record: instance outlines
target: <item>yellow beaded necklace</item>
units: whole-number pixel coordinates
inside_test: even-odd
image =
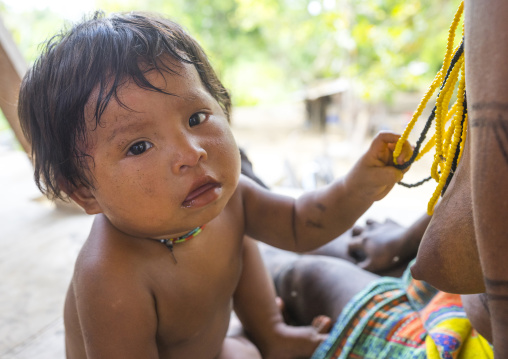
[[[461,158],[467,133],[467,106],[465,93],[466,89],[465,83],[464,40],[453,50],[453,45],[457,28],[463,13],[464,4],[462,0],[455,15],[449,30],[447,48],[442,67],[435,77],[398,142],[393,153],[394,162],[398,168],[406,168],[418,160],[435,147],[434,161],[431,168],[431,174],[429,178],[412,185],[399,183],[407,187],[413,187],[421,184],[427,180],[433,179],[437,182],[437,186],[428,204],[427,213],[432,215],[439,196],[444,193]],[[420,117],[429,100],[439,86],[440,87],[435,106],[416,144],[412,158],[403,165],[397,165],[396,158],[400,155],[403,143],[407,140],[415,124]],[[420,152],[421,146],[433,120],[435,120],[435,133]],[[458,82],[458,86],[455,104],[450,108],[450,102]]]

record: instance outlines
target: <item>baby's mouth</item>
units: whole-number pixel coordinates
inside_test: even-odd
[[[201,204],[200,202],[208,202],[207,197],[216,197],[215,193],[211,193],[216,189],[221,187],[219,183],[215,182],[208,182],[201,185],[194,189],[190,192],[182,203],[182,207],[190,207],[196,204]],[[202,203],[203,205],[207,203]]]

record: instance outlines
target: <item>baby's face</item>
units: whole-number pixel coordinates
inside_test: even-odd
[[[139,88],[133,81],[119,88],[118,97],[130,110],[123,107],[113,100],[109,104],[101,119],[101,125],[95,129],[89,120],[89,151],[94,161],[91,165],[95,187],[92,193],[100,207],[99,211],[105,214],[116,228],[135,237],[166,238],[180,235],[215,218],[224,208],[237,187],[240,170],[240,155],[226,117],[219,104],[205,89],[194,66],[182,64],[178,67],[172,66],[179,74],[160,74],[154,71],[146,75],[150,83],[176,96],[167,95]]]

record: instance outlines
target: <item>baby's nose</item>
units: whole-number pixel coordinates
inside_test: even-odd
[[[202,161],[205,161],[207,158],[207,153],[201,144],[196,140],[190,139],[186,139],[179,142],[178,148],[174,152],[172,167],[172,171],[176,174],[180,174],[184,171],[197,165]]]

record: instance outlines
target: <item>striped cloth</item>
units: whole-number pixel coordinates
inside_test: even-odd
[[[372,284],[353,298],[344,309],[333,328],[328,339],[317,348],[311,359],[336,359],[340,358],[359,359],[388,359],[410,358],[449,359],[494,358],[491,345],[473,329],[463,309],[460,296],[441,292],[424,282],[414,280],[407,269],[402,278],[382,278]]]

